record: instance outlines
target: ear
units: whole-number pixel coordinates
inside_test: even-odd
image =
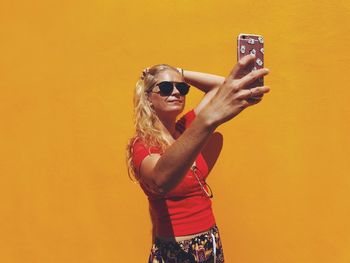
[[[147,100],[149,104],[152,109],[154,108],[153,105],[152,101],[150,97],[149,93],[146,94]]]

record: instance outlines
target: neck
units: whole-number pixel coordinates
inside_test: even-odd
[[[175,117],[173,118],[166,118],[160,119],[162,126],[161,128],[163,132],[170,134],[170,135],[174,140],[176,137],[176,131],[175,126],[176,122],[176,118]]]

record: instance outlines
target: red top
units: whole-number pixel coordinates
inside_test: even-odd
[[[210,228],[215,224],[215,220],[212,209],[211,199],[205,195],[191,169],[190,168],[182,181],[173,189],[164,195],[157,194],[153,191],[143,182],[141,177],[140,184],[142,189],[148,197],[152,222],[154,227],[154,233],[158,236],[167,237],[188,235],[202,232]],[[160,149],[155,147],[147,147],[141,139],[135,139],[133,147],[133,156],[132,156],[136,174],[140,173],[139,172],[142,160],[151,153],[161,153]],[[192,109],[176,122],[176,130],[182,133],[191,123],[195,118],[195,113]],[[200,172],[197,175],[204,186],[204,179],[208,176],[208,166],[201,153],[197,156],[196,165]]]

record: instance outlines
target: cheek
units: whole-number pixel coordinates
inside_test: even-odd
[[[150,101],[154,108],[158,109],[159,108],[163,108],[165,105],[166,107],[166,105],[165,101],[161,98],[157,97],[152,97]]]

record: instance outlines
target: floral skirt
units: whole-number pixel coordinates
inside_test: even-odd
[[[164,241],[156,237],[151,249],[151,253],[148,262],[151,263],[189,263],[196,262],[219,263],[224,262],[224,257],[223,250],[218,228],[214,226],[207,232],[191,239],[177,242]]]

